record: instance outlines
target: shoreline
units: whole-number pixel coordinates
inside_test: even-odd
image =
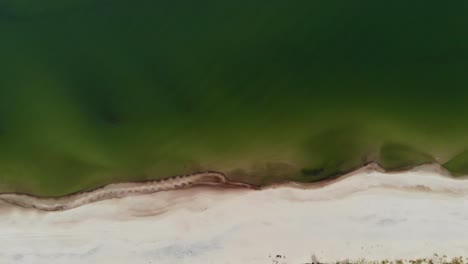
[[[258,190],[236,185],[224,185],[217,173],[207,180],[216,181],[216,185],[204,184],[171,191],[161,191],[139,195],[128,195],[119,199],[109,199],[68,210],[50,212],[14,206],[0,202],[0,225],[3,240],[7,241],[0,256],[0,262],[11,263],[49,263],[53,260],[62,263],[158,263],[162,264],[183,263],[203,264],[207,263],[286,264],[309,263],[313,255],[320,263],[331,263],[345,259],[358,260],[365,257],[368,261],[391,259],[416,259],[430,257],[435,253],[452,257],[465,256],[468,251],[468,238],[462,235],[468,232],[468,181],[454,179],[437,171],[437,167],[428,165],[408,171],[391,173],[381,172],[370,166],[329,183],[305,186],[294,184],[264,187]]]
[[[83,205],[109,199],[121,198],[134,195],[149,194],[163,191],[187,189],[194,186],[223,186],[227,188],[237,188],[241,187],[248,188],[255,188],[246,184],[234,182],[229,182],[223,173],[212,171],[203,172],[180,176],[176,176],[158,180],[153,180],[141,182],[129,182],[113,183],[88,191],[78,192],[60,197],[43,197],[20,193],[0,193],[0,200],[11,204],[26,208],[32,208],[44,211],[59,211],[72,209]]]
[[[350,172],[331,178],[309,183],[301,183],[289,181],[280,182],[262,186],[255,186],[247,183],[230,181],[224,173],[215,171],[200,172],[157,180],[126,182],[108,184],[89,191],[82,191],[59,197],[46,197],[20,193],[0,193],[0,200],[10,204],[26,208],[32,208],[43,211],[59,211],[72,209],[84,205],[105,200],[119,198],[136,195],[149,194],[158,192],[180,190],[192,188],[198,186],[208,186],[216,188],[240,188],[258,190],[263,190],[287,187],[302,189],[316,189],[335,184],[339,182],[357,175],[365,173],[378,172],[388,174],[397,174],[407,172],[420,172],[433,173],[455,180],[463,180],[468,177],[455,177],[448,171],[438,164],[426,164],[414,167],[408,170],[394,171],[387,171],[378,164],[374,162],[370,162],[359,168]]]

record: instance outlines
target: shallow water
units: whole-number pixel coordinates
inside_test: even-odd
[[[117,180],[155,178],[206,169],[229,170],[240,168],[256,183],[268,182],[272,178],[268,163],[286,162],[295,166],[276,177],[308,181],[316,179],[300,170],[324,170],[322,177],[353,167],[376,156],[382,142],[396,142],[440,158],[442,164],[468,147],[465,102],[468,98],[466,67],[468,63],[468,6],[462,1],[441,4],[435,1],[395,1],[385,4],[372,1],[300,1],[293,3],[282,1],[173,1],[123,0],[107,1],[5,0],[0,2],[0,173],[3,191],[15,190],[47,195],[60,195]],[[465,157],[453,169],[464,168]],[[408,158],[410,164],[420,162]]]

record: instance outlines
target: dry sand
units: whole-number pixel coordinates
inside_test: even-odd
[[[427,257],[437,253],[453,256],[468,256],[468,181],[451,179],[433,167],[423,167],[410,171],[390,174],[368,169],[363,169],[328,185],[310,188],[297,188],[290,184],[260,190],[201,187],[161,192],[100,201],[66,211],[48,212],[19,207],[4,203],[0,206],[0,263],[70,263],[89,263],[110,264],[129,263],[156,264],[176,263],[205,264],[214,263],[297,264],[310,262],[313,254],[324,263],[347,258],[355,259],[364,257],[370,259]]]

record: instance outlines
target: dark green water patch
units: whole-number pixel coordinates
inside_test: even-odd
[[[331,129],[323,131],[310,138],[305,145],[305,153],[308,157],[308,165],[301,170],[301,175],[296,179],[302,181],[316,181],[322,179],[329,178],[343,173],[349,171],[366,163],[372,159],[373,143],[363,126],[349,125],[343,125]]]
[[[423,152],[408,145],[388,142],[388,143],[383,144],[381,148],[380,147],[379,163],[384,169],[389,170],[397,170],[408,169],[415,166],[430,163],[436,162],[434,158],[429,154]]]
[[[463,151],[442,165],[447,169],[456,175],[461,175],[466,176],[468,173],[468,151]]]

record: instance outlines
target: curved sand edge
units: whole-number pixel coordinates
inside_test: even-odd
[[[80,192],[57,198],[45,197],[41,197],[27,194],[11,193],[6,193],[0,194],[0,200],[16,205],[27,208],[33,208],[45,211],[57,211],[70,209],[87,204],[108,199],[120,198],[132,195],[153,193],[163,191],[182,189],[203,185],[217,185],[229,187],[250,187],[241,183],[229,182],[223,173],[211,171],[172,177],[160,180],[141,182],[127,182],[110,184],[87,192]]]
[[[333,179],[326,179],[322,181],[310,183],[282,182],[260,187],[240,182],[231,182],[223,173],[214,171],[201,172],[187,175],[171,177],[166,179],[140,182],[127,182],[110,184],[90,191],[74,193],[66,196],[56,198],[35,196],[27,194],[15,193],[6,193],[0,194],[0,200],[16,205],[27,208],[33,208],[45,211],[56,211],[72,209],[83,205],[104,200],[142,194],[147,194],[164,191],[183,189],[202,185],[229,188],[269,189],[281,187],[288,187],[304,189],[314,189],[333,184],[359,174],[367,174],[373,172],[378,172],[390,174],[396,174],[401,172],[387,172],[380,166],[376,163],[370,163],[358,169]],[[437,164],[425,164],[406,171],[407,172],[425,172],[435,174],[447,178],[454,179],[449,172]],[[392,186],[392,183],[379,182],[375,182],[374,185],[363,185],[349,192],[354,192],[379,185],[381,187],[392,187],[405,189],[409,186]],[[409,188],[414,188],[426,191],[434,189],[416,185]],[[368,183],[372,183],[371,177]]]

